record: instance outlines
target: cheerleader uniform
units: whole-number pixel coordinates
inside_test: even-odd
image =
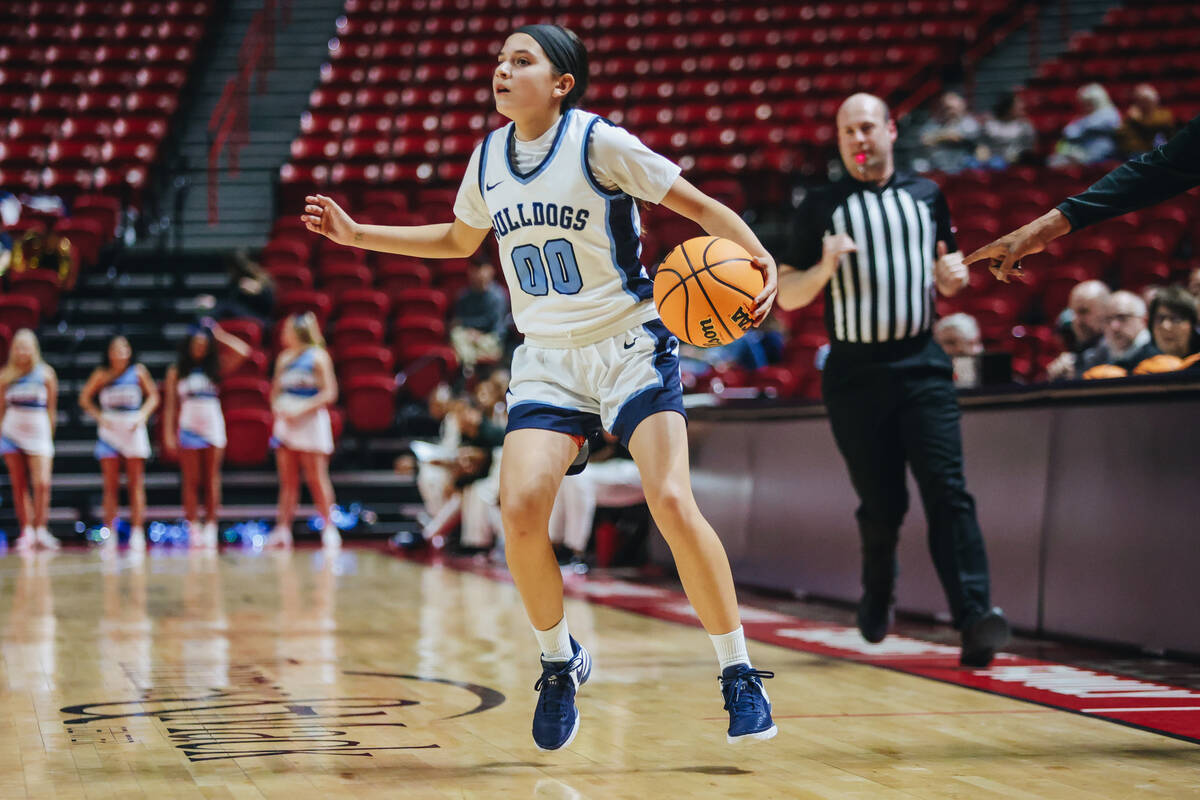
[[[48,394],[45,382],[45,367],[39,362],[27,373],[8,385],[5,398],[6,410],[0,432],[0,453],[22,452],[29,455],[54,456],[50,422],[47,411]]]
[[[322,407],[286,421],[279,416],[275,418],[272,435],[272,445],[276,447],[282,446],[295,451],[331,454],[334,448],[330,416],[326,408]],[[294,358],[284,367],[280,376],[280,382],[283,390],[274,402],[274,409],[276,413],[303,405],[319,392],[315,374],[315,358],[318,348],[310,347]]]
[[[118,457],[147,459],[151,454],[150,442],[146,424],[137,420],[138,413],[144,401],[136,364],[131,364],[124,372],[101,390],[99,394],[101,417],[98,428],[98,440],[95,450],[96,459]]]
[[[179,404],[179,446],[184,449],[204,449],[209,447],[224,448],[227,443],[225,424],[216,385],[203,370],[196,368],[187,376],[179,379],[177,384]]]

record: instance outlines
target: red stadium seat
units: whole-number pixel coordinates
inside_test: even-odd
[[[311,271],[306,267],[293,264],[277,264],[269,266],[267,270],[273,281],[277,292],[282,295],[298,291],[311,290],[313,286],[313,276]]]
[[[340,296],[338,302],[338,310],[341,318],[366,318],[379,320],[381,323],[387,319],[390,309],[390,302],[388,296],[380,291],[368,288],[345,290]]]
[[[371,287],[371,272],[364,266],[359,264],[348,263],[323,266],[320,275],[321,289],[331,295],[336,305],[340,306],[340,299],[342,294],[349,291],[362,289]]]
[[[332,308],[332,304],[329,297],[326,293],[312,290],[299,289],[280,294],[277,299],[275,311],[276,317],[281,319],[290,315],[308,312],[313,312],[323,330]]]
[[[266,379],[251,377],[227,377],[222,383],[220,388],[221,402],[223,409],[227,410],[246,408],[270,410],[270,384]]]
[[[347,418],[351,426],[359,433],[379,433],[392,429],[395,419],[395,406],[396,386],[394,378],[390,375],[360,375],[346,379],[343,391]]]
[[[220,320],[218,324],[224,332],[237,337],[248,344],[253,350],[262,347],[263,337],[263,326],[259,320],[251,318],[231,318]]]
[[[443,345],[426,345],[413,348],[410,352],[410,360],[405,364],[402,372],[397,378],[398,387],[413,399],[424,401],[438,385],[448,380],[457,370],[458,366],[454,352],[450,347]]]
[[[384,332],[384,324],[381,318],[370,318],[362,316],[347,316],[343,315],[333,326],[332,343],[339,352],[349,347],[365,345],[378,345],[382,343]]]
[[[0,322],[14,332],[24,328],[37,330],[41,314],[40,303],[36,298],[24,295],[0,295]]]
[[[8,281],[9,291],[12,295],[17,295],[31,297],[39,303],[41,316],[46,319],[53,319],[57,315],[60,289],[58,272],[47,269],[36,269],[22,272],[10,273]]]
[[[225,378],[240,377],[265,378],[268,373],[267,363],[268,359],[264,352],[256,349],[243,361],[236,367],[224,375]]]
[[[445,292],[435,289],[405,289],[392,296],[395,313],[399,316],[430,316],[444,319],[448,309],[448,300]]]
[[[335,365],[340,379],[345,380],[362,375],[382,375],[391,380],[394,374],[394,358],[390,350],[378,345],[356,345],[344,348],[339,348]]]
[[[273,423],[271,412],[256,408],[233,408],[225,412],[225,422],[228,442],[225,454],[225,460],[229,465],[246,467],[263,465],[268,461],[270,454],[270,440]]]

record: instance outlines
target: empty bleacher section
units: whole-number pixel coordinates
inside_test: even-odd
[[[75,265],[92,263],[149,198],[170,126],[213,17],[213,3],[206,0],[171,0],[167,2],[76,1],[8,4],[0,21],[0,186],[15,195],[43,195],[63,198],[63,209],[39,212],[28,209],[9,233],[18,240],[30,233],[50,233],[66,239]]]

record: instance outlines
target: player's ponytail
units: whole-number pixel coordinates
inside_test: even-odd
[[[532,24],[522,26],[514,32],[529,35],[542,47],[557,75],[572,74],[576,84],[560,104],[561,111],[577,106],[585,93],[588,82],[588,56],[586,48],[577,35],[570,30],[554,24]]]

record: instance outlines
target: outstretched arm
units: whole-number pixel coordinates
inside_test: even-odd
[[[457,219],[452,222],[418,226],[395,226],[365,225],[355,222],[334,200],[322,195],[307,196],[305,210],[301,217],[308,230],[322,235],[339,244],[371,250],[425,258],[464,258],[474,254],[490,230],[474,228]]]

